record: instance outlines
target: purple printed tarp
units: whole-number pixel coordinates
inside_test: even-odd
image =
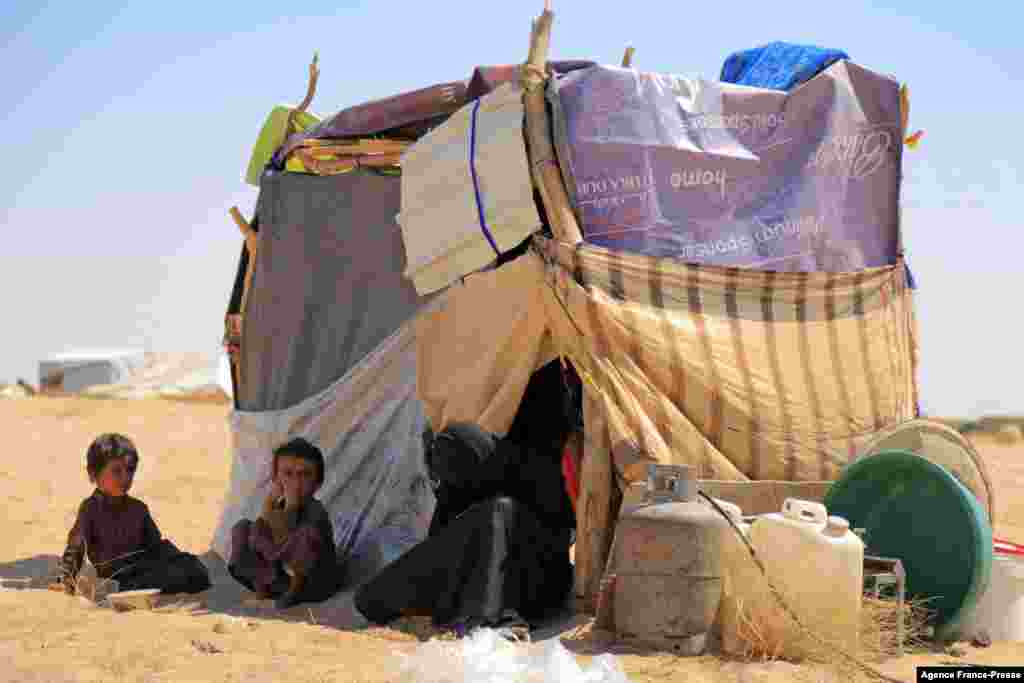
[[[898,210],[902,152],[898,82],[844,60],[789,93],[607,66],[595,66],[570,73],[556,80],[549,94],[554,112],[555,138],[563,173],[587,243],[698,263],[786,271],[849,271],[895,263],[898,250]]]
[[[390,130],[408,128],[406,132],[421,136],[467,103],[488,93],[503,83],[516,80],[519,76],[519,65],[477,66],[469,80],[444,83],[350,107],[335,114],[313,128],[292,135],[274,154],[273,163],[278,170],[283,169],[287,156],[306,139],[342,139],[368,136]],[[580,60],[550,61],[547,66],[558,75],[594,65],[594,62]]]

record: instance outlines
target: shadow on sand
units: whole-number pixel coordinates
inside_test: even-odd
[[[348,631],[365,629],[370,625],[355,608],[353,601],[353,591],[343,591],[326,601],[318,603],[303,603],[284,610],[275,609],[272,600],[258,600],[256,595],[235,581],[228,572],[226,564],[214,551],[209,551],[200,557],[210,574],[212,588],[202,594],[166,596],[161,602],[161,608],[177,605],[195,615],[214,613],[237,618],[281,621],[310,624]]]
[[[199,557],[209,571],[213,586],[202,594],[162,596],[156,609],[199,616],[210,614],[218,614],[241,619],[258,620],[270,620],[309,624],[346,631],[361,631],[373,628],[354,606],[354,587],[341,591],[329,600],[319,603],[304,603],[285,610],[277,610],[271,601],[261,601],[251,592],[236,582],[228,573],[226,563],[212,550]],[[0,589],[29,590],[45,590],[54,575],[59,557],[55,555],[39,555],[0,564]],[[560,637],[588,622],[586,615],[577,614],[568,605],[536,627],[531,634],[534,641]],[[424,640],[435,633],[428,619],[404,619],[390,625],[391,629],[403,632]]]
[[[352,591],[340,593],[324,603],[305,603],[286,610],[276,610],[271,602],[257,601],[255,595],[237,583],[228,573],[226,565],[217,554],[210,551],[199,557],[210,572],[212,588],[200,594],[162,596],[157,609],[164,610],[180,610],[197,615],[216,613],[243,618],[269,619],[316,624],[346,630],[365,629],[368,624],[354,607]],[[46,554],[0,563],[0,590],[45,590],[56,574],[59,556]]]

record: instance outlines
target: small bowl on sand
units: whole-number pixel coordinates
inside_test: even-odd
[[[105,597],[114,609],[121,610],[141,609],[146,610],[152,609],[156,607],[159,599],[160,589],[143,589],[139,590],[125,591],[110,594]]]

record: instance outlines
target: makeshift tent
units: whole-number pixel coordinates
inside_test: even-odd
[[[424,468],[420,433],[426,425],[438,431],[454,420],[471,420],[500,435],[508,429],[532,372],[558,356],[573,364],[584,381],[585,444],[576,553],[578,594],[593,597],[607,557],[621,489],[651,462],[691,464],[705,479],[815,481],[832,479],[877,432],[916,416],[916,352],[913,306],[895,223],[887,212],[898,198],[899,152],[871,157],[889,180],[878,215],[858,214],[879,232],[868,236],[882,245],[878,267],[814,272],[820,258],[779,271],[691,263],[578,240],[588,212],[563,203],[579,200],[582,184],[614,165],[606,160],[564,166],[574,186],[566,193],[548,129],[566,150],[565,107],[544,114],[544,99],[557,100],[560,80],[583,85],[583,101],[619,102],[621,80],[602,77],[617,70],[581,62],[545,64],[544,14],[526,67],[479,68],[468,82],[445,84],[347,110],[286,141],[263,173],[253,229],[259,234],[254,254],[244,246],[228,317],[238,349],[236,370],[235,455],[230,494],[215,536],[214,549],[226,556],[231,524],[255,512],[269,485],[270,448],[287,437],[304,434],[322,446],[328,457],[328,481],[320,496],[331,510],[340,547],[363,576],[424,536],[433,503]],[[416,161],[417,173],[389,177],[355,163],[322,172],[287,173],[289,155],[320,140],[357,140],[373,136],[415,142],[408,158],[429,157],[431,140],[443,140],[466,153],[465,176],[451,179],[476,212],[458,211],[459,221],[478,219],[473,228],[399,217],[400,196],[420,197],[430,165]],[[538,219],[527,242],[507,252],[488,233],[492,219],[532,215],[521,206],[498,206],[488,192],[488,164],[475,164],[476,125],[495,97],[508,98],[506,86],[523,88],[527,149]],[[800,106],[842,114],[851,125],[881,127],[897,142],[902,130],[896,84],[841,61],[802,88],[818,97]],[[831,215],[843,216],[844,202],[870,202],[849,183],[854,156],[826,156],[836,193]],[[431,228],[440,247],[421,253],[433,276],[421,294],[412,286],[406,249],[427,244]],[[771,168],[748,165],[744,195],[751,204]],[[690,135],[675,143],[698,157],[716,155]],[[729,221],[752,220],[746,204],[727,210]],[[783,200],[769,209],[784,217],[786,209],[810,204]],[[493,247],[493,262],[481,264],[481,242]],[[442,129],[449,119],[465,133],[446,137]],[[657,125],[650,111],[636,115],[637,125]],[[815,146],[797,146],[804,169]],[[831,248],[826,239],[804,245],[815,253]],[[785,108],[793,100],[773,95],[772,106]],[[468,260],[445,259],[445,254],[472,254]],[[606,198],[605,208],[622,207],[616,197]],[[252,289],[243,295],[250,267]],[[651,78],[652,89],[670,78]],[[454,269],[456,261],[477,272]],[[617,158],[629,160],[628,145]],[[790,235],[781,219],[780,236]]]
[[[241,518],[255,516],[269,488],[271,449],[293,435],[307,436],[325,452],[328,477],[318,495],[331,513],[337,544],[353,583],[367,577],[426,536],[435,501],[425,468],[422,435],[428,423],[417,393],[417,360],[414,320],[437,304],[436,297],[418,294],[406,272],[408,265],[402,231],[395,219],[401,208],[401,177],[378,168],[332,168],[325,175],[285,171],[286,150],[303,150],[303,143],[326,138],[352,139],[378,135],[413,141],[469,101],[519,77],[515,66],[478,68],[467,82],[449,83],[343,111],[313,129],[291,137],[262,175],[256,214],[251,226],[258,248],[244,247],[228,312],[228,337],[239,341],[234,370],[236,409],[231,417],[234,463],[225,506],[212,545],[223,558],[230,553],[230,528]],[[563,70],[589,63],[554,64]]]
[[[39,381],[41,389],[45,391],[78,392],[90,386],[116,383],[125,379],[145,362],[145,352],[141,350],[125,349],[93,349],[91,350],[72,350],[52,355],[39,362]]]

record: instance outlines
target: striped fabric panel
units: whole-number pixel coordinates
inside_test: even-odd
[[[725,313],[728,298],[760,300],[770,286],[775,307],[773,318],[778,322],[792,322],[797,319],[798,309],[803,304],[802,319],[813,322],[858,315],[856,301],[861,301],[862,314],[868,314],[884,305],[879,290],[898,281],[903,289],[905,274],[896,273],[902,264],[847,273],[774,272],[698,265],[636,254],[629,254],[584,244],[573,246],[540,237],[534,237],[538,252],[551,265],[556,264],[573,272],[575,280],[588,286],[600,288],[616,299],[647,306],[669,309],[686,309],[692,305],[688,290],[695,278],[700,280],[702,308]],[[737,310],[740,317],[762,318],[759,306],[740,306]],[[658,273],[656,292],[650,284],[654,273]]]
[[[566,350],[586,383],[586,452],[582,476],[593,481],[600,500],[584,501],[579,508],[577,546],[577,592],[582,598],[595,596],[614,532],[618,487],[611,482],[640,478],[645,462],[691,464],[700,478],[726,480],[767,479],[794,481],[832,480],[879,430],[912,419],[916,402],[916,346],[912,303],[903,265],[851,273],[788,273],[707,267],[536,238],[534,248],[547,270],[546,307],[549,330],[557,347]]]
[[[871,433],[911,417],[914,389],[913,359],[902,349],[892,350],[892,340],[908,337],[912,328],[902,266],[851,273],[779,273],[703,267],[583,245],[572,247],[538,238],[536,248],[551,269],[567,271],[555,293],[564,316],[572,317],[579,363],[590,370],[593,386],[621,426],[610,440],[631,442],[641,457],[654,461],[688,462],[701,467],[701,476],[727,477],[736,473],[751,479],[821,480],[833,477]]]

